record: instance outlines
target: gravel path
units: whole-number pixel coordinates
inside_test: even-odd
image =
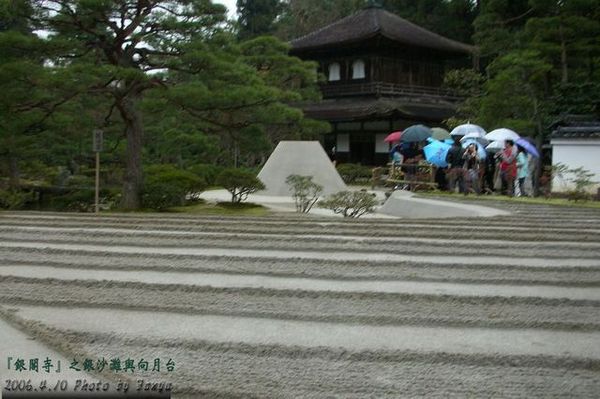
[[[600,210],[504,204],[512,215],[486,219],[460,220],[348,220],[282,215],[259,218],[147,214],[72,215],[49,213],[0,213],[0,317],[65,356],[111,357],[126,353],[141,357],[174,358],[177,372],[152,376],[174,382],[176,398],[217,397],[304,397],[308,398],[421,397],[597,397],[600,383]],[[133,381],[137,376],[116,375]],[[12,334],[10,340],[24,340]]]

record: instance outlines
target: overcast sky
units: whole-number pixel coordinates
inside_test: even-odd
[[[235,17],[236,9],[236,0],[213,0],[214,3],[219,3],[225,5],[228,9],[228,14],[229,18],[233,18]]]

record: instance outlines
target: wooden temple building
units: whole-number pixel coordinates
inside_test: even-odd
[[[459,98],[441,87],[445,72],[450,69],[469,67],[476,62],[475,47],[446,38],[418,26],[377,6],[372,5],[356,13],[292,41],[290,54],[305,60],[316,61],[326,80],[321,87],[323,100],[303,107],[305,114],[309,117],[330,122],[333,131],[322,139],[327,152],[335,146],[337,159],[341,162],[360,163],[364,165],[381,165],[388,161],[388,144],[382,140],[392,131],[403,129],[418,122],[431,126],[442,126],[442,121],[453,115]]]

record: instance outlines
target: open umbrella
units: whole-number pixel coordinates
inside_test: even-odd
[[[521,137],[515,132],[509,129],[505,128],[500,128],[492,131],[485,135],[485,138],[491,141],[503,141],[510,140],[515,141]]]
[[[486,132],[483,128],[477,125],[468,123],[467,124],[463,124],[458,126],[453,129],[450,133],[451,136],[464,136],[471,133],[476,133],[480,135],[481,137],[485,136]]]
[[[451,137],[449,132],[445,129],[438,127],[431,128],[432,132],[432,137],[437,140],[442,141]]]
[[[486,149],[487,150],[493,152],[497,152],[503,149],[504,147],[504,142],[502,141],[492,141],[490,144],[485,147]]]
[[[403,131],[401,140],[404,142],[416,142],[423,141],[432,136],[433,133],[431,129],[426,126],[420,124],[418,125],[414,125],[407,128]]]
[[[472,132],[464,136],[460,139],[461,143],[467,140],[474,140],[485,146],[490,142],[485,138],[486,137],[480,135],[480,133]]]
[[[397,131],[389,134],[384,140],[386,142],[396,142],[400,141],[401,135],[402,135],[402,131]]]
[[[451,148],[451,145],[437,140],[433,140],[432,142],[423,148],[426,160],[430,163],[437,166],[442,167],[447,167],[446,157],[449,149]]]
[[[533,156],[533,157],[538,158],[540,157],[539,151],[537,149],[531,142],[523,138],[518,138],[515,142],[518,146],[522,147],[525,151]]]
[[[477,147],[478,154],[480,159],[482,159],[482,160],[487,158],[487,155],[485,147],[479,142],[473,139],[468,139],[470,140],[466,140],[461,143],[462,147],[466,149],[470,144],[475,144]]]

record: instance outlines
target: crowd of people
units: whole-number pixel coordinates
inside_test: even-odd
[[[482,157],[476,143],[471,143],[464,149],[458,137],[454,137],[454,142],[448,152],[446,158],[448,166],[444,168],[438,167],[436,171],[435,180],[439,189],[453,192],[481,194],[501,193],[510,196],[526,196],[532,194],[531,182],[536,163],[532,157],[528,155],[525,149],[516,144],[511,140],[506,140],[504,148],[496,152],[487,151]],[[403,145],[397,145],[392,148],[391,155],[393,164],[401,164],[406,180],[411,180],[415,178],[416,169],[415,165],[424,159],[424,154],[421,146],[417,143],[407,143]]]

